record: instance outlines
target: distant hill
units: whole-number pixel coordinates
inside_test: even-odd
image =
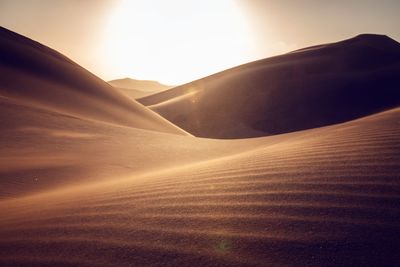
[[[175,124],[196,136],[212,138],[243,138],[279,134],[343,122],[400,105],[400,44],[384,35],[363,34],[344,41],[301,49],[290,53],[257,61],[236,67],[138,100]]]
[[[118,79],[107,82],[114,87],[117,88],[125,94],[134,99],[143,97],[162,91],[172,88],[173,86],[164,85],[156,81],[144,80],[139,80],[128,78],[124,78],[122,79]]]

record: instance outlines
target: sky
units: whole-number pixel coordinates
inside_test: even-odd
[[[176,85],[188,82],[237,65],[280,54],[308,46],[347,39],[361,33],[373,33],[384,34],[400,42],[400,1],[394,0],[196,0],[0,0],[0,25],[40,42],[62,53],[98,76],[105,80],[129,77],[136,79],[156,80],[166,84]]]

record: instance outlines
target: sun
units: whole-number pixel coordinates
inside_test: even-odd
[[[109,63],[108,70],[110,74],[115,77],[127,76],[139,79],[154,79],[169,84],[181,84],[248,61],[254,57],[253,39],[249,27],[238,5],[232,0],[213,0],[191,1],[186,0],[152,1],[148,0],[138,1],[118,1],[108,20],[104,36],[104,55]]]

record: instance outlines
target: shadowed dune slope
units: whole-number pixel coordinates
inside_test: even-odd
[[[188,166],[146,175],[132,175],[125,178],[51,191],[37,195],[0,201],[0,266],[300,266],[398,266],[400,262],[400,145],[400,108],[342,124],[288,134],[254,139],[266,142],[246,151]],[[149,153],[155,147],[145,146],[142,152]],[[199,140],[191,137],[180,138]],[[236,141],[220,141],[230,143]]]
[[[59,53],[43,45],[4,28],[0,28],[0,70],[1,74],[0,81],[0,95],[16,99],[35,106],[75,116],[138,128],[178,134],[188,134],[163,118],[122,94],[111,86]]]
[[[137,100],[195,136],[217,138],[238,138],[270,135],[312,128],[346,121],[398,106],[400,102],[400,44],[386,36],[365,34],[344,41],[302,49],[286,54],[242,65],[178,87]]]

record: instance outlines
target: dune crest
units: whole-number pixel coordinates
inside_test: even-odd
[[[286,54],[246,64],[137,100],[195,136],[221,139],[254,137],[278,134],[307,129],[343,122],[392,108],[400,105],[400,44],[386,36],[365,34],[344,41],[302,49]]]
[[[4,28],[0,28],[0,70],[2,74],[0,81],[0,94],[20,101],[30,105],[79,117],[132,127],[184,135],[187,133],[121,93],[97,77],[59,53],[43,45]]]

